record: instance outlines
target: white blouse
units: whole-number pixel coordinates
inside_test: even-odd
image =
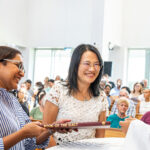
[[[142,114],[144,114],[149,111],[150,111],[150,102],[142,101],[140,103],[139,113]]]
[[[51,90],[49,94],[46,95],[45,99],[49,101],[58,106],[59,112],[58,110],[58,114],[56,120],[66,119],[70,119],[72,123],[73,122],[94,122],[98,121],[100,115],[102,111],[106,111],[108,108],[108,104],[106,94],[105,96],[104,92],[101,92],[100,96],[96,97],[92,97],[91,99],[86,101],[82,101],[78,100],[72,96],[68,94],[68,87],[63,85],[59,82],[60,83],[55,84]],[[95,136],[95,129],[79,129],[78,132],[72,131],[72,133],[63,134],[57,133],[54,134],[54,138],[57,144],[58,143],[62,143],[70,141],[80,140],[83,139],[94,138]]]

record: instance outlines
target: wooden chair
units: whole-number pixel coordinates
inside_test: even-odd
[[[136,114],[135,118],[140,120],[142,118],[143,114]]]
[[[123,133],[121,129],[111,128],[107,129],[105,129],[105,137],[122,137],[122,138],[126,136],[125,133]]]

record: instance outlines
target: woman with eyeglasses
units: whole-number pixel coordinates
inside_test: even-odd
[[[51,123],[62,118],[70,119],[74,122],[83,122],[106,121],[105,113],[106,115],[106,109],[108,109],[108,104],[106,96],[100,89],[99,85],[101,78],[103,70],[103,62],[100,54],[98,50],[94,46],[87,44],[82,44],[75,48],[74,52],[73,52],[69,69],[68,77],[66,82],[61,82],[55,83],[51,90],[49,94],[47,94],[45,98],[46,102],[44,108],[44,114],[43,119],[44,123]],[[81,130],[79,128],[79,131],[61,135],[59,133],[54,135],[55,142],[58,144],[64,143],[65,142],[78,140],[91,138],[104,136],[104,130],[87,129]]]
[[[20,51],[16,50],[16,49],[4,46],[0,46],[0,149],[21,150],[33,150],[36,148],[43,148],[47,146],[48,140],[47,140],[49,136],[53,133],[53,131],[43,128],[39,122],[34,122],[30,123],[30,120],[26,113],[23,110],[19,102],[13,94],[8,91],[10,91],[14,89],[17,89],[17,86],[20,80],[24,75],[24,70],[22,58]],[[65,120],[61,121],[56,122],[58,123],[62,123],[70,121],[68,120]]]

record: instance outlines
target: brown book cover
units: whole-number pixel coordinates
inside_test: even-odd
[[[74,123],[69,123],[55,124],[49,124],[43,126],[46,128],[51,129],[60,128],[61,129],[66,128],[64,129],[71,128],[80,128],[84,129],[89,128],[110,128],[110,122],[80,122],[76,123],[72,122]]]

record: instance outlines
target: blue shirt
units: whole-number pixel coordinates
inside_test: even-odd
[[[7,91],[5,90],[7,89],[0,88],[0,150],[2,150],[4,149],[3,138],[4,137],[9,135],[19,130],[26,124],[30,122],[30,120],[29,118],[22,108],[17,99],[15,96]],[[17,143],[17,144],[10,148],[10,150],[32,150],[36,148],[43,148],[47,146],[48,142],[48,140],[47,140],[43,143],[39,145],[36,145],[36,139],[34,138],[27,138]]]
[[[118,89],[117,87],[113,87],[115,88],[111,89],[110,94],[110,96],[119,96],[120,90],[122,88]]]
[[[124,118],[120,118],[117,114],[112,114],[114,115],[110,115],[107,119],[107,121],[110,121],[111,122],[111,126],[109,127],[114,128],[121,128],[121,126],[119,124],[120,121],[124,121],[127,117],[128,118],[130,117],[128,116]]]

